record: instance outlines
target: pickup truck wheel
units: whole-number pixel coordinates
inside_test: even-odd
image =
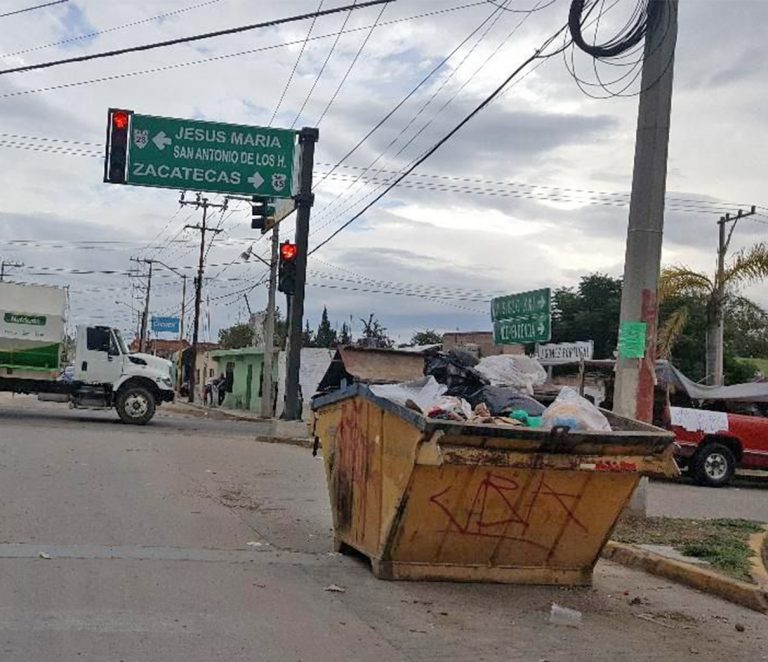
[[[147,389],[141,386],[129,386],[119,391],[117,396],[116,409],[119,416],[122,421],[129,424],[143,425],[150,421],[154,415],[156,407],[155,399],[152,393]]]
[[[733,452],[725,445],[718,443],[709,443],[699,450],[691,462],[691,471],[694,481],[698,484],[711,487],[720,487],[729,483],[735,471],[736,461]]]

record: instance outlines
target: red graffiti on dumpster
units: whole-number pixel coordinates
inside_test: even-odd
[[[571,522],[586,533],[588,528],[575,516],[575,509],[581,499],[580,495],[560,492],[549,486],[542,475],[537,479],[536,487],[526,496],[520,494],[520,485],[515,479],[495,475],[489,471],[476,489],[470,506],[462,516],[456,516],[448,506],[446,497],[455,487],[449,486],[430,497],[429,501],[439,507],[449,519],[447,531],[467,535],[520,541],[548,550],[548,547],[527,539],[525,535],[532,521],[532,515],[543,500],[554,500],[561,511],[564,523]]]
[[[335,434],[336,454],[334,461],[334,475],[333,486],[336,497],[338,522],[339,529],[346,530],[351,529],[354,509],[352,500],[357,497],[358,509],[356,515],[361,531],[364,527],[369,473],[369,446],[366,442],[363,421],[364,402],[351,401],[343,406],[339,425]]]

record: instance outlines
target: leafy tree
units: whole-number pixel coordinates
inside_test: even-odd
[[[424,331],[414,332],[410,342],[413,345],[430,345],[442,343],[442,335],[433,329],[426,328]]]
[[[724,345],[723,326],[724,314],[729,304],[733,302],[739,288],[743,285],[759,281],[768,277],[768,244],[759,243],[749,248],[737,253],[725,268],[722,277],[718,273],[712,278],[703,273],[694,271],[684,266],[667,267],[662,272],[659,282],[658,296],[660,302],[673,298],[689,295],[703,298],[706,308],[705,351],[705,374],[707,383],[718,384],[723,383],[723,356],[722,349]],[[685,316],[684,310],[679,314]]]
[[[253,329],[247,324],[237,324],[233,326],[219,331],[219,343],[223,349],[237,349],[253,345],[254,335]]]
[[[618,342],[618,330],[621,295],[621,280],[599,273],[595,273],[582,278],[577,288],[559,288],[553,293],[552,342],[570,342],[582,340],[594,340],[594,358],[611,358]]]
[[[327,307],[324,307],[320,323],[315,336],[315,346],[319,347],[332,348],[338,344],[337,334],[336,330],[332,328],[328,318]]]
[[[707,373],[705,352],[704,351],[708,320],[707,313],[707,297],[698,295],[688,295],[665,299],[661,305],[659,313],[658,356],[670,360],[687,376],[698,383],[704,381]],[[754,368],[735,359],[742,354],[743,340],[732,343],[731,339],[741,335],[740,327],[746,310],[760,309],[755,304],[735,299],[728,305],[728,310],[734,309],[734,315],[727,311],[725,319],[724,380],[727,384],[741,383],[751,380],[755,373]]]
[[[339,345],[348,345],[352,343],[352,338],[350,326],[345,323],[342,324],[341,331],[339,335]]]
[[[391,348],[394,343],[386,334],[386,328],[382,326],[373,313],[371,313],[368,320],[360,319],[363,326],[362,338],[357,341],[360,345],[372,347],[387,348]]]

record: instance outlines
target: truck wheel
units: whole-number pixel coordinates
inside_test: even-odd
[[[122,422],[130,424],[143,425],[150,421],[154,415],[156,407],[155,399],[152,393],[147,389],[141,386],[128,386],[118,392],[116,404],[116,410]]]
[[[709,443],[699,450],[690,463],[690,469],[693,479],[697,484],[712,487],[721,487],[729,483],[735,471],[736,461],[733,452],[725,445],[718,443]]]

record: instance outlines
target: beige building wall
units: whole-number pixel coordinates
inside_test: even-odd
[[[521,345],[496,345],[493,340],[493,332],[450,332],[443,335],[443,350],[446,351],[453,349],[462,349],[478,355],[478,358],[495,355],[503,354],[524,355],[524,347]]]

